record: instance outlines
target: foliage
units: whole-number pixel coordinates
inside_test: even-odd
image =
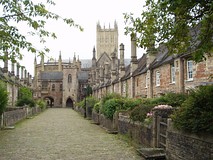
[[[101,102],[97,102],[94,106],[94,108],[93,108],[96,113],[99,113],[101,105]]]
[[[105,95],[102,99],[102,104],[103,104],[108,100],[113,98],[118,99],[122,98],[122,96],[120,94],[116,93],[109,93]]]
[[[8,101],[8,94],[5,83],[1,81],[0,82],[0,115],[3,113],[7,105]]]
[[[41,109],[45,109],[47,106],[47,104],[44,100],[40,99],[36,101],[36,103]]]
[[[186,100],[187,96],[186,94],[178,93],[170,93],[172,92],[168,93],[162,96],[154,98],[147,99],[143,99],[142,104],[148,104],[153,106],[162,105],[166,105],[164,104],[171,105],[173,107],[177,107],[181,106],[182,103]]]
[[[205,54],[211,55],[213,50],[213,43],[212,39],[213,35],[213,0],[201,0],[203,1],[191,0],[187,1],[183,0],[146,0],[146,3],[144,7],[140,17],[134,18],[132,13],[129,14],[125,13],[124,17],[126,25],[125,30],[125,34],[131,34],[132,38],[138,35],[136,39],[138,45],[143,48],[151,50],[157,47],[159,44],[164,43],[172,54],[180,54],[188,52],[193,52],[193,56],[194,60],[198,62],[205,59]]]
[[[213,85],[209,86],[201,86],[197,89],[191,91],[187,99],[186,100],[178,110],[174,113],[172,117],[174,124],[174,126],[178,129],[194,133],[203,133],[207,132],[212,134],[213,132]]]
[[[35,107],[35,101],[32,99],[27,97],[23,97],[23,98],[17,100],[16,105],[16,106],[20,107],[21,106],[29,105],[31,107]]]
[[[144,122],[145,118],[146,120],[147,114],[148,113],[149,113],[153,107],[152,105],[139,105],[137,106],[133,109],[130,111],[130,119],[134,121],[137,121]]]
[[[19,94],[18,98],[20,99],[24,98],[28,98],[32,99],[32,91],[27,87],[20,87],[19,90]]]
[[[30,107],[34,107],[35,105],[35,101],[34,101],[32,96],[32,92],[29,88],[25,87],[20,87],[19,90],[19,94],[18,99],[16,103],[16,106],[20,106],[29,105]]]
[[[80,107],[85,108],[85,100],[83,98],[83,100],[77,103],[76,102],[76,106]]]
[[[137,99],[139,98],[136,99],[130,98],[127,98],[123,99],[123,105],[122,109],[126,110],[130,110],[142,103],[142,99]]]
[[[177,107],[181,106],[182,103],[187,99],[187,95],[182,93],[168,93],[164,96],[166,100],[166,104],[167,104],[173,107]]]
[[[115,98],[107,100],[102,106],[101,110],[101,114],[102,112],[107,118],[112,119],[113,119],[113,116],[117,109],[118,110],[122,109],[122,103],[123,103],[121,99],[116,99]]]
[[[86,103],[88,107],[89,105],[92,109],[94,106],[98,101],[97,99],[91,96],[90,96],[86,98]]]
[[[0,14],[0,49],[1,53],[7,53],[7,55],[1,55],[0,59],[6,60],[7,58],[15,62],[17,58],[22,60],[22,49],[26,49],[33,53],[38,53],[44,56],[45,52],[49,52],[49,49],[45,47],[42,50],[38,51],[32,43],[27,40],[26,35],[29,34],[32,36],[36,36],[40,39],[40,43],[45,43],[45,38],[49,37],[56,38],[56,34],[45,29],[45,25],[47,20],[61,20],[67,24],[71,27],[73,26],[78,28],[82,31],[83,29],[78,25],[74,23],[73,19],[69,18],[64,18],[57,14],[49,11],[46,6],[56,5],[53,0],[48,0],[36,3],[32,0],[0,0],[0,7],[4,10]],[[16,24],[24,25],[28,25],[30,32],[26,33],[21,33]]]

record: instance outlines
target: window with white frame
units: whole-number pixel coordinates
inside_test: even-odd
[[[160,86],[160,72],[158,71],[156,71],[156,86]]]
[[[175,67],[173,62],[170,66],[170,73],[171,79],[171,83],[175,83]]]
[[[192,60],[188,60],[187,63],[187,80],[193,80],[193,61]]]

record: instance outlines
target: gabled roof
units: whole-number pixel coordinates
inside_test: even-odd
[[[138,68],[134,71],[132,75],[135,76],[136,76],[143,73],[147,71],[146,64],[147,56],[148,55],[144,54],[143,55],[138,61]]]
[[[41,74],[40,79],[43,80],[62,80],[63,78],[63,72],[41,72]]]

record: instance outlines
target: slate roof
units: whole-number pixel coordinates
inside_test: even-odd
[[[43,80],[62,80],[63,78],[63,73],[61,72],[41,72],[41,74],[40,79]]]

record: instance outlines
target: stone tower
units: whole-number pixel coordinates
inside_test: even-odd
[[[103,53],[107,53],[110,57],[110,54],[114,52],[115,49],[118,50],[118,28],[116,20],[114,23],[114,28],[110,28],[110,26],[109,24],[109,28],[105,28],[105,25],[102,29],[99,22],[97,23],[96,38],[96,49],[97,47],[96,58],[97,60],[101,57]],[[117,55],[116,56],[117,58]]]

